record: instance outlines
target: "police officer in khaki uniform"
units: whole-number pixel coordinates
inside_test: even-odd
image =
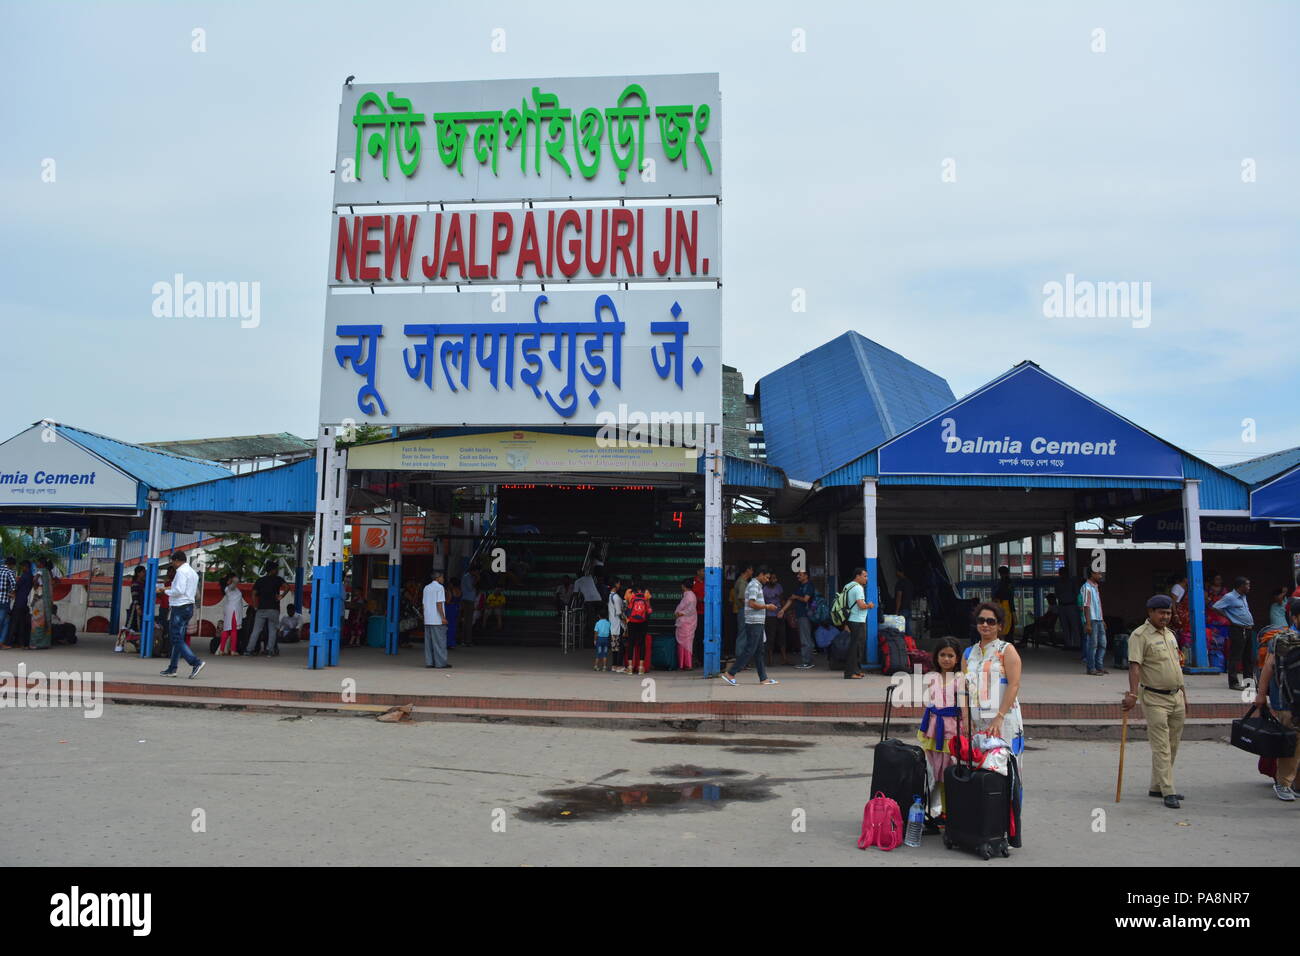
[[[1125,694],[1122,707],[1128,712],[1140,699],[1147,719],[1149,741],[1152,753],[1152,772],[1149,796],[1162,797],[1165,807],[1179,809],[1182,796],[1174,791],[1173,768],[1184,725],[1186,710],[1185,691],[1176,638],[1169,629],[1172,601],[1167,595],[1154,595],[1146,603],[1148,621],[1129,636],[1129,691]]]

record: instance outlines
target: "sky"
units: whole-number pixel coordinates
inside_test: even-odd
[[[8,345],[0,439],[44,417],[134,442],[316,429],[339,86],[349,73],[363,83],[708,72],[721,74],[723,145],[723,355],[752,388],[759,377],[851,328],[945,377],[960,397],[1027,358],[1147,429],[1218,465],[1300,444],[1296,351],[1300,274],[1300,3],[660,3],[644,5],[573,3],[20,3],[0,2],[0,52],[12,89],[1,102],[0,318]],[[152,286],[179,273],[191,279],[260,282],[261,321],[155,318]],[[1150,283],[1150,320],[1045,316],[1044,284],[1075,280]],[[203,30],[205,51],[192,50],[195,28]]]

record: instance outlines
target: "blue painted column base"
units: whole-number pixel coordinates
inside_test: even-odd
[[[864,567],[867,573],[867,582],[864,592],[867,603],[874,606],[867,610],[866,645],[866,670],[876,671],[882,668],[878,644],[879,620],[878,608],[879,600],[879,591],[877,579],[877,558],[869,557],[864,560]]]
[[[722,569],[718,567],[705,567],[704,631],[704,671],[706,678],[715,676],[720,672],[722,609]]]
[[[146,572],[139,647],[141,658],[152,658],[155,619],[156,599],[156,591],[159,562],[157,558],[149,558],[146,563]]]
[[[1188,601],[1191,620],[1192,658],[1184,667],[1185,673],[1198,674],[1224,673],[1220,669],[1209,666],[1208,651],[1206,640],[1206,620],[1203,572],[1203,565],[1201,561],[1189,561],[1187,566],[1188,576]]]
[[[401,586],[402,581],[401,564],[390,561],[388,567],[388,583],[386,609],[387,615],[386,630],[385,653],[389,655],[394,655],[398,654],[400,635],[399,631]]]
[[[307,667],[312,670],[338,665],[343,602],[343,562],[331,562],[330,564],[313,566],[312,573],[313,590]]]

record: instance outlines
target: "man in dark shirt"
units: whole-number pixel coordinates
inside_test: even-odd
[[[25,560],[20,563],[15,587],[13,608],[10,625],[9,644],[16,648],[30,646],[31,619],[28,601],[34,582],[30,561]]]
[[[263,626],[267,628],[267,656],[278,655],[277,634],[281,599],[288,590],[288,584],[278,575],[278,566],[274,563],[269,563],[264,570],[264,575],[253,584],[253,591],[257,599],[257,609],[252,630],[244,656],[255,656]]]

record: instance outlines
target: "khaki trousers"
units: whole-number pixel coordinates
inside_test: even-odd
[[[1277,769],[1275,777],[1275,782],[1280,785],[1290,787],[1294,784],[1298,767],[1300,767],[1300,742],[1298,742],[1294,756],[1277,759]],[[1293,713],[1289,711],[1275,711],[1274,714],[1284,726],[1293,729],[1297,727]]]
[[[1158,791],[1164,796],[1176,793],[1173,776],[1173,768],[1185,720],[1185,701],[1183,692],[1172,694],[1159,694],[1143,688],[1140,692],[1140,698],[1147,720],[1149,741],[1152,753],[1152,772],[1149,790]]]

